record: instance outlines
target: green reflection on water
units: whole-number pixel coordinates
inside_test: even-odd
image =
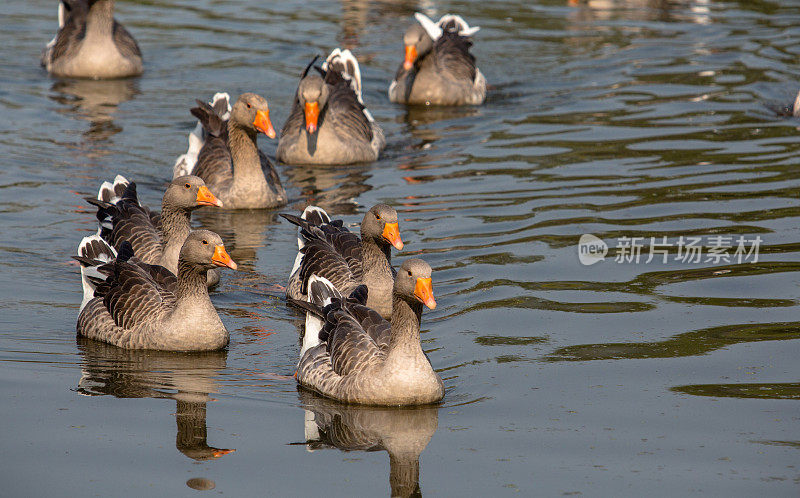
[[[800,399],[800,383],[749,383],[747,384],[698,384],[694,385],[676,386],[669,389],[672,391],[698,396],[726,397],[743,398],[772,399]]]
[[[729,345],[752,342],[796,339],[800,338],[800,322],[783,322],[768,324],[747,324],[713,327],[680,334],[665,340],[656,342],[632,343],[584,344],[560,348],[544,358],[547,361],[576,361],[681,357],[702,355]]]

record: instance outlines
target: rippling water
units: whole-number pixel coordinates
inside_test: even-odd
[[[800,3],[630,0],[466,2],[301,2],[209,1],[117,2],[117,16],[138,39],[147,63],[140,79],[109,82],[56,81],[38,68],[38,53],[55,31],[55,2],[34,0],[7,5],[1,31],[0,195],[0,382],[5,495],[174,495],[209,489],[235,496],[383,495],[577,494],[592,495],[797,495],[800,392],[798,270],[800,266],[800,173],[798,121],[780,114],[799,88]],[[74,323],[82,292],[77,269],[69,257],[96,221],[82,198],[119,172],[136,181],[143,200],[156,206],[175,157],[185,150],[192,103],[217,91],[255,91],[267,96],[276,128],[287,118],[299,74],[311,57],[339,45],[353,49],[361,61],[366,103],[386,130],[388,149],[375,164],[325,168],[279,167],[295,211],[312,201],[356,224],[366,208],[379,201],[397,206],[406,247],[397,260],[419,254],[433,265],[438,308],[424,315],[423,345],[448,387],[443,407],[416,411],[346,408],[297,391],[292,375],[301,317],[284,305],[281,291],[295,254],[294,231],[273,212],[231,213],[203,210],[195,224],[219,231],[243,271],[227,273],[212,296],[233,336],[228,351],[199,355],[129,352],[75,339]],[[384,92],[402,56],[401,35],[416,9],[435,15],[456,11],[480,29],[473,52],[492,87],[486,105],[467,109],[407,109],[389,103]],[[687,263],[677,260],[679,237],[762,238],[758,260]],[[620,237],[666,238],[669,262],[617,263]],[[587,267],[578,262],[578,239],[592,233],[611,247],[605,261]],[[261,137],[261,148],[274,157],[276,144]]]

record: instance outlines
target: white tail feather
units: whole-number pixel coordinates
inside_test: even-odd
[[[348,80],[360,103],[363,105],[362,94],[361,89],[362,89],[360,69],[358,62],[356,58],[349,49],[342,50],[336,47],[330,54],[321,67],[326,72],[332,63],[337,62],[341,64],[344,69],[341,73],[346,80]],[[347,70],[349,61],[352,65],[353,74],[350,74]]]
[[[82,238],[77,251],[78,256],[98,261],[102,264],[109,262],[115,258],[117,253],[107,242],[97,235]],[[83,290],[83,299],[80,308],[81,311],[94,296],[96,286],[90,281],[89,276],[102,279],[105,277],[97,271],[97,266],[92,266],[81,263],[81,275]]]
[[[59,2],[58,9],[58,16],[59,28],[63,28],[63,27],[65,23],[66,14],[66,10],[63,2]]]
[[[227,111],[220,116],[223,121],[230,119],[230,113],[232,109],[230,102],[231,100],[230,95],[226,92],[219,92],[214,94],[214,95],[209,103],[213,108],[220,100],[224,99],[226,103]]]
[[[108,202],[115,205],[120,199],[121,192],[123,192],[130,182],[123,176],[118,174],[114,179],[113,183],[106,181],[102,183],[98,191],[97,199],[103,201]]]
[[[323,277],[312,275],[309,279],[307,290],[309,303],[310,302],[320,307],[326,306],[331,303],[333,297],[341,297],[341,294],[330,281]],[[322,319],[308,312],[306,316],[305,332],[303,340],[303,344],[300,353],[301,358],[305,351],[320,344],[319,333],[322,329],[324,324]],[[321,284],[326,288],[324,293],[320,294],[312,293],[312,287],[315,284]]]
[[[466,36],[471,36],[481,29],[478,27],[470,27],[462,17],[458,15],[452,14],[446,14],[439,19],[437,25],[441,28],[445,25],[450,22],[454,22],[458,28],[457,33],[461,36],[468,37]]]
[[[332,220],[325,210],[317,206],[309,205],[304,210],[301,216],[301,219],[308,220],[311,213],[317,213],[319,217],[323,220],[323,223],[328,223]],[[301,230],[298,226],[298,248],[301,249],[305,246],[305,241],[301,234]],[[296,262],[297,265],[297,259]]]
[[[428,17],[424,14],[418,12],[413,15],[426,31],[431,38],[435,41],[441,37],[443,30],[435,23]]]

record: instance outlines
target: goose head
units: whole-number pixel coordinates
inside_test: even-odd
[[[237,265],[230,257],[226,251],[222,240],[218,234],[208,230],[197,230],[190,233],[183,245],[181,249],[179,259],[191,264],[207,270],[216,267],[227,267],[233,269],[237,269]]]
[[[162,204],[162,209],[168,206],[191,211],[199,207],[206,206],[213,206],[222,207],[222,202],[213,195],[201,178],[193,175],[186,175],[175,178],[168,187],[163,197]]]
[[[276,134],[269,117],[269,109],[266,99],[254,93],[243,93],[232,107],[230,119],[239,126],[245,129],[263,133],[270,138],[275,138]]]
[[[298,98],[301,106],[303,107],[305,116],[305,127],[309,134],[317,133],[318,128],[318,121],[320,113],[327,103],[329,92],[328,86],[324,82],[322,78],[319,74],[309,74],[301,80],[298,89]]]
[[[399,296],[409,302],[419,302],[431,309],[436,308],[436,302],[433,295],[431,274],[432,272],[431,268],[424,260],[415,258],[404,261],[397,274],[394,285],[394,294]]]
[[[432,49],[435,41],[421,24],[414,24],[404,33],[405,57],[403,67],[406,71],[411,70],[417,61],[427,55]]]
[[[404,245],[400,236],[399,229],[398,216],[395,209],[385,204],[377,204],[370,209],[365,215],[361,225],[361,234],[362,240],[367,239],[373,239],[381,248],[390,245],[401,251]]]

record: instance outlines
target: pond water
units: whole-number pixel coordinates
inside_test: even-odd
[[[784,1],[645,0],[404,2],[118,1],[117,16],[138,39],[146,60],[145,75],[134,80],[97,82],[50,79],[38,66],[39,52],[56,30],[55,1],[31,0],[7,4],[0,30],[0,158],[0,385],[4,496],[189,496],[205,490],[229,496],[349,496],[652,495],[798,496],[800,454],[800,272],[800,121],[779,115],[800,87],[800,3]],[[353,49],[361,62],[366,104],[386,131],[388,146],[382,159],[372,164],[324,168],[278,166],[291,200],[289,212],[316,202],[353,224],[377,201],[398,207],[405,248],[394,261],[419,255],[432,264],[438,307],[423,314],[423,346],[448,388],[442,406],[405,410],[345,407],[299,391],[292,378],[302,317],[284,304],[281,292],[296,253],[295,232],[277,213],[198,211],[194,224],[219,231],[241,271],[227,271],[212,297],[233,337],[226,351],[197,355],[133,352],[75,339],[75,320],[82,293],[78,269],[70,259],[80,239],[97,227],[92,208],[81,199],[119,172],[136,181],[143,201],[155,207],[194,122],[188,108],[217,91],[261,93],[268,99],[276,129],[286,120],[300,72],[313,56],[341,45]],[[389,103],[385,91],[403,55],[401,35],[417,9],[435,16],[455,11],[480,28],[473,51],[492,88],[485,106],[461,109],[409,109]],[[604,260],[587,267],[579,259],[578,240],[591,233],[610,247]],[[698,263],[684,257],[690,239],[704,250]],[[624,245],[632,239],[644,247],[638,264]],[[261,137],[260,148],[273,157],[277,143]],[[668,243],[648,263],[651,240]],[[729,260],[708,258],[714,247],[724,247]],[[732,257],[741,239],[748,252]]]

